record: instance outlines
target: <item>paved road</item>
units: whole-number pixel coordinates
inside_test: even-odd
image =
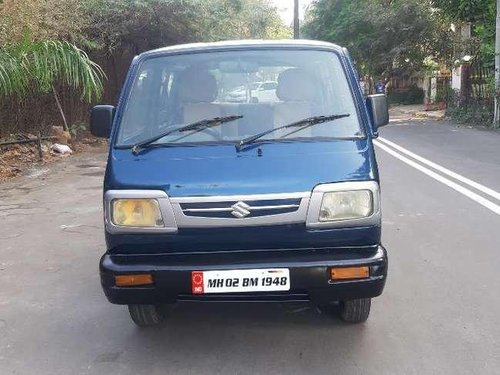
[[[500,192],[500,133],[454,127],[443,122],[410,121],[400,118],[382,130],[378,156],[383,184],[384,242],[390,252],[390,275],[384,295],[374,301],[370,320],[364,325],[349,326],[323,315],[309,305],[176,305],[166,325],[157,330],[139,330],[130,321],[125,308],[108,304],[101,293],[96,264],[104,246],[101,224],[101,185],[105,156],[103,152],[72,157],[51,170],[38,172],[0,186],[0,374],[37,374],[42,375],[95,374],[426,374],[498,374],[500,366],[500,277],[500,215],[495,212],[500,201],[484,192],[423,163],[389,145],[389,141],[495,191]]]

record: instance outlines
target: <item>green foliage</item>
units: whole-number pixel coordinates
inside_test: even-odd
[[[88,127],[86,123],[80,122],[78,123],[76,123],[69,126],[69,131],[72,137],[76,137],[81,134],[81,133],[86,131]]]
[[[83,19],[89,20],[84,30],[86,37],[108,54],[114,51],[133,50],[135,54],[146,50],[180,43],[195,42],[205,42],[229,39],[268,38],[285,37],[290,34],[288,29],[283,25],[276,9],[265,0],[135,0],[128,1],[117,0],[81,0]]]
[[[485,17],[487,17],[486,12],[490,6],[495,4],[495,0],[432,0],[433,5],[440,10],[451,19],[455,21],[466,21],[471,22],[484,21]]]
[[[448,88],[438,87],[437,91],[436,89],[436,94],[434,100],[436,103],[447,102],[448,100]]]
[[[447,30],[431,10],[431,4],[429,0],[315,0],[302,31],[309,37],[324,40],[340,44],[348,48],[364,74],[375,76],[389,75],[395,66],[407,70],[420,71],[422,68],[424,58],[430,55],[439,58],[446,50],[447,41],[449,37]]]
[[[0,49],[0,97],[10,96],[13,92],[22,95],[26,93],[28,81],[23,68],[19,63],[16,57],[12,53],[11,51]]]
[[[453,22],[459,24],[463,22],[472,22],[473,38],[471,42],[476,45],[468,52],[474,54],[480,53],[484,61],[493,61],[495,50],[494,44],[495,40],[496,0],[432,0],[433,5],[439,10],[438,14],[443,22],[449,23]],[[459,40],[457,44],[463,44],[464,40]]]
[[[282,23],[277,10],[268,0],[73,0],[4,0],[0,5],[0,46],[18,42],[23,39],[24,30],[28,30],[35,40],[65,40],[84,48],[108,52],[121,49],[136,49],[135,53],[142,50],[186,42],[197,42],[227,39],[262,38],[279,38],[291,36],[291,30]]]
[[[53,93],[43,94],[53,86],[57,86],[62,109],[71,108],[66,112],[68,123],[77,123],[88,120],[88,108],[67,86],[80,89],[86,102],[103,94],[103,101],[115,103],[132,58],[143,51],[175,44],[194,42],[207,42],[225,39],[286,38],[291,37],[291,30],[282,23],[277,10],[268,0],[0,0],[0,134],[18,130],[32,131],[34,125],[47,128],[56,122],[57,113],[49,108],[54,98]],[[24,97],[20,104],[17,97],[5,98],[13,93]],[[26,30],[31,36],[29,42],[24,42]],[[103,69],[108,80],[103,82]],[[102,71],[92,60],[102,66]]]
[[[103,89],[102,79],[104,75],[100,67],[91,60],[86,53],[68,42],[56,41],[33,41],[27,34],[22,41],[0,48],[0,96],[7,96],[14,95],[23,96],[30,90],[41,92],[48,92],[56,84],[61,82],[75,89],[81,90],[83,99],[89,102],[95,97],[100,97]]]
[[[491,106],[487,106],[477,103],[472,103],[466,107],[448,107],[446,111],[446,115],[450,117],[453,121],[459,124],[465,124],[473,126],[482,126],[491,127],[493,122],[493,113],[491,110]]]
[[[257,38],[261,39],[282,38],[291,37],[291,30],[283,25],[276,8],[270,6],[269,1],[261,0],[197,0],[191,1],[195,6],[197,10],[197,23],[202,26],[202,35],[201,40],[211,41],[229,39],[252,39]]]
[[[423,103],[424,98],[425,94],[423,89],[416,86],[417,85],[413,85],[409,87],[408,96],[408,104],[419,104]]]
[[[447,98],[448,106],[446,110],[446,115],[449,117],[455,122],[459,124],[466,124],[472,126],[482,126],[491,127],[493,122],[493,96],[480,98],[472,96],[466,104],[460,102],[459,92],[450,88],[447,93]],[[494,90],[494,86],[490,89]]]

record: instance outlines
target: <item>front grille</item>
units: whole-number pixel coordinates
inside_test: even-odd
[[[214,202],[181,203],[180,206],[184,215],[191,217],[218,218],[225,218],[229,219],[240,218],[253,218],[295,212],[300,208],[301,198],[288,198],[286,199],[248,200],[243,201],[234,200]]]

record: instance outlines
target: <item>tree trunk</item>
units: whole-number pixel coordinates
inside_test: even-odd
[[[63,120],[63,128],[65,131],[69,131],[69,129],[66,118],[57,93],[56,89],[52,86],[52,90],[54,97],[55,100],[60,113]]]
[[[461,66],[461,78],[460,101],[460,107],[464,107],[466,108],[470,103],[471,92],[470,69],[470,63],[466,63]]]

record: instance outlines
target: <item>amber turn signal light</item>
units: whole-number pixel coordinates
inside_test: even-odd
[[[369,277],[369,266],[362,266],[360,267],[355,267],[333,268],[330,269],[330,275],[332,280],[360,279],[367,278]]]
[[[120,287],[135,286],[148,285],[153,284],[153,280],[152,275],[148,274],[132,274],[130,275],[119,275],[115,276],[115,284]]]

